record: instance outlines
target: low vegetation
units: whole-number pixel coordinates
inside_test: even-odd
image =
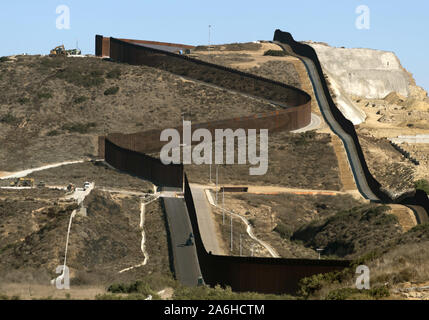
[[[37,93],[37,98],[40,99],[51,99],[53,97],[52,94],[52,93],[46,91],[42,91],[42,92]]]
[[[119,69],[114,69],[110,71],[106,74],[106,78],[111,79],[120,79],[121,74],[121,70]]]
[[[85,96],[77,96],[79,97],[75,97],[73,101],[76,104],[80,104],[88,100],[89,99]]]
[[[285,51],[281,50],[267,50],[264,54],[264,56],[278,56],[280,57],[285,56],[288,54]]]
[[[370,206],[357,207],[350,210],[342,211],[328,218],[314,221],[300,228],[293,234],[292,239],[303,241],[304,245],[313,249],[320,248],[324,248],[323,255],[346,258],[356,258],[378,248],[388,247],[390,242],[402,234],[402,230],[398,223],[397,216],[385,213],[391,209],[387,206],[380,206],[368,205]]]
[[[70,133],[76,133],[85,134],[90,132],[91,130],[92,129],[96,127],[98,125],[94,122],[89,122],[87,123],[72,123],[63,125],[61,128],[63,131],[67,131]]]
[[[10,124],[11,125],[15,124],[20,120],[17,117],[10,113],[8,113],[0,117],[0,123]]]
[[[104,95],[108,96],[109,95],[114,95],[118,93],[119,91],[119,87],[115,86],[117,87],[111,87],[104,91]]]
[[[178,300],[291,300],[296,299],[289,295],[285,295],[263,294],[252,292],[245,292],[241,293],[233,292],[230,287],[224,288],[217,286],[213,288],[206,286],[194,287],[196,288],[183,287],[181,286],[174,291],[173,299]]]
[[[429,181],[424,179],[422,179],[415,182],[415,187],[417,190],[421,190],[425,192],[429,195]]]

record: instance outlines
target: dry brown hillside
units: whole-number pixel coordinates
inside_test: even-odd
[[[15,60],[0,62],[0,171],[8,171],[55,162],[96,155],[96,136],[108,132],[119,132],[130,133],[150,129],[177,126],[181,120],[181,113],[186,112],[191,120],[197,122],[246,115],[276,109],[273,105],[207,85],[190,81],[163,71],[143,66],[134,66],[113,63],[95,58],[55,58],[36,56],[18,56]]]

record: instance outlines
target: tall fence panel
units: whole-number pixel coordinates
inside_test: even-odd
[[[311,46],[295,41],[290,33],[279,30],[276,30],[273,40],[289,45],[294,52],[299,55],[310,59],[315,65],[323,87],[324,94],[328,102],[331,111],[337,123],[341,126],[344,131],[352,137],[366,180],[372,192],[384,203],[392,203],[397,202],[406,205],[415,205],[423,207],[429,216],[429,199],[425,192],[418,189],[414,195],[398,199],[393,199],[383,190],[381,185],[373,176],[369,170],[353,123],[346,118],[344,116],[334,102],[330,94],[325,78],[324,79],[322,68],[316,52]]]

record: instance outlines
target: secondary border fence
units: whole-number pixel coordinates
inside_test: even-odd
[[[372,192],[379,198],[382,203],[397,203],[413,207],[414,206],[420,206],[425,210],[427,215],[429,215],[429,199],[426,193],[422,190],[418,190],[411,195],[404,195],[394,199],[385,191],[381,185],[373,176],[369,170],[353,123],[346,118],[344,116],[334,102],[330,94],[322,69],[321,65],[316,52],[311,46],[295,41],[290,33],[279,30],[275,30],[274,40],[288,45],[297,54],[311,60],[314,64],[316,68],[323,87],[324,94],[328,102],[331,111],[336,121],[347,134],[351,137],[356,148],[359,159],[367,182]]]

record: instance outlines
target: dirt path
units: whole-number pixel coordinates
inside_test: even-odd
[[[403,232],[406,232],[417,225],[418,223],[413,211],[409,208],[405,206],[401,205],[393,204],[388,204],[391,209],[390,214],[392,214],[396,216],[403,230]]]
[[[272,257],[276,258],[280,258],[280,256],[274,248],[264,241],[261,240],[257,238],[253,232],[253,228],[249,221],[244,217],[234,212],[228,210],[224,208],[225,212],[230,214],[242,220],[242,221],[246,226],[246,230],[248,234],[251,239],[258,243],[266,249]],[[210,204],[211,205],[221,210],[222,210],[222,207],[218,206],[213,199],[212,195],[210,191],[211,190],[206,190],[207,198]]]
[[[141,267],[146,265],[149,259],[149,256],[146,250],[145,243],[146,237],[144,229],[145,215],[146,206],[160,198],[160,194],[155,194],[153,199],[152,199],[145,203],[145,202],[141,201],[140,212],[140,222],[139,226],[141,230],[142,237],[141,244],[141,250],[143,254],[144,258],[143,262],[139,264],[119,271],[119,273],[123,273],[131,270],[137,268]]]
[[[332,196],[349,194],[349,192],[332,190],[327,190],[305,189],[294,188],[271,186],[258,186],[250,185],[252,186],[245,186],[248,187],[248,191],[245,193],[254,194],[260,194],[275,195],[283,193],[287,193],[301,195],[328,195]],[[232,185],[226,184],[221,187],[241,187],[244,185]],[[214,186],[203,186],[207,189],[215,190],[217,188]]]
[[[355,191],[357,190],[353,175],[350,168],[345,149],[343,143],[339,137],[333,134],[331,136],[332,142],[336,156],[337,156],[339,172],[342,185],[342,191]]]
[[[11,173],[8,173],[7,175],[1,176],[0,174],[0,179],[22,178],[34,172],[41,171],[58,167],[73,164],[82,163],[90,160],[78,160],[76,161],[70,161],[51,164],[36,168],[23,170],[24,171],[19,171]]]

